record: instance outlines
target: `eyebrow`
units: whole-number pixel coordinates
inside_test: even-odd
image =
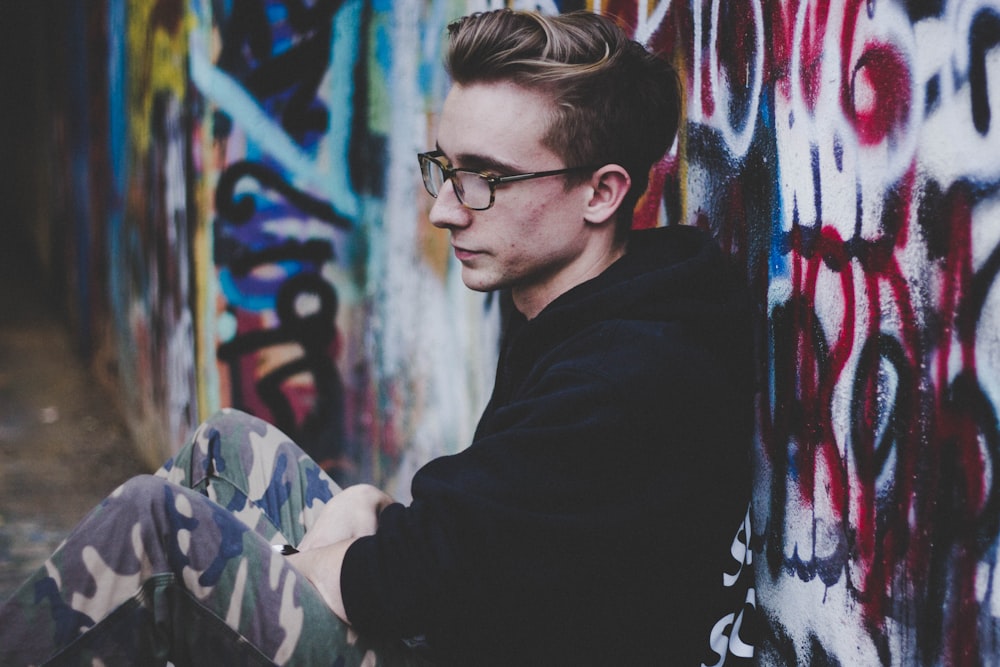
[[[523,171],[512,165],[501,161],[491,157],[478,154],[460,154],[454,157],[449,155],[441,148],[440,144],[436,143],[436,149],[442,153],[447,159],[452,168],[468,169],[477,171],[496,172],[500,174],[517,174]],[[457,163],[461,163],[461,167],[456,166]]]

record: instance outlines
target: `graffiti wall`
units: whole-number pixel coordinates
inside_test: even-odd
[[[102,224],[107,224],[107,256],[111,259],[107,282],[112,314],[110,337],[117,351],[114,373],[126,408],[126,415],[144,456],[151,461],[161,460],[168,445],[177,446],[198,420],[192,274],[192,220],[189,195],[191,177],[188,146],[185,5],[183,0],[107,0],[107,24],[108,110],[106,130],[110,161],[108,169],[91,163],[91,178],[100,183],[109,208]]]
[[[1000,5],[989,2],[636,2],[609,0],[587,6],[618,17],[638,39],[673,60],[685,83],[688,124],[674,151],[657,168],[637,223],[706,226],[745,267],[758,300],[759,402],[755,509],[758,605],[764,616],[762,664],[976,664],[997,659],[994,579],[1000,515],[996,491],[1000,377],[999,298],[993,286],[1000,262],[1000,134],[990,116],[1000,96]],[[270,418],[295,436],[340,479],[380,479],[403,497],[409,475],[423,460],[464,446],[492,374],[496,308],[490,298],[465,293],[440,235],[430,230],[412,156],[428,146],[447,83],[438,66],[444,26],[452,18],[487,5],[446,2],[191,1],[190,73],[201,103],[192,134],[208,248],[200,298],[205,326],[206,404],[236,405]],[[570,11],[579,5],[539,3],[542,12]]]
[[[585,7],[615,16],[639,40],[674,62],[684,84],[687,125],[638,206],[637,225],[688,224],[708,228],[745,269],[758,305],[758,415],[753,518],[763,665],[974,665],[1000,662],[1000,482],[1000,129],[991,112],[1000,108],[1000,0],[734,0],[540,2],[515,5],[553,13]],[[439,65],[446,25],[454,17],[499,3],[450,0],[105,0],[60,13],[57,0],[42,3],[70,37],[67,102],[53,112],[51,142],[62,164],[52,181],[53,237],[65,238],[65,279],[78,295],[73,317],[85,346],[103,350],[96,363],[112,368],[137,438],[151,461],[171,454],[199,420],[221,406],[238,406],[280,425],[342,482],[375,481],[405,500],[410,476],[427,459],[465,447],[490,389],[497,341],[497,300],[465,290],[443,233],[430,227],[415,154],[430,147],[448,83]]]
[[[706,226],[744,263],[759,300],[761,368],[755,506],[758,608],[765,614],[762,665],[978,665],[1000,661],[1000,597],[995,586],[1000,509],[1000,433],[996,411],[1000,400],[1000,286],[1000,129],[991,114],[1000,104],[1000,4],[989,2],[748,2],[642,5],[609,3],[604,9],[627,20],[638,38],[674,59],[686,80],[689,125],[679,149],[677,204],[663,197],[684,223]]]
[[[423,7],[371,4],[356,0],[191,2],[190,78],[202,101],[194,132],[200,178],[200,217],[208,222],[210,255],[205,262],[203,316],[210,323],[203,364],[215,364],[206,378],[206,409],[228,404],[257,414],[281,426],[341,482],[376,479],[406,497],[410,472],[432,455],[455,451],[469,441],[474,417],[485,401],[495,344],[492,300],[458,292],[459,276],[449,264],[446,239],[429,236],[423,215],[415,153],[426,148],[431,111],[444,91],[441,75],[424,76],[415,63],[439,50],[444,15],[420,22]]]

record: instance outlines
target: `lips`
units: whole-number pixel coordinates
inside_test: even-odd
[[[455,257],[462,262],[471,260],[482,254],[481,252],[467,249],[456,246],[453,246]]]

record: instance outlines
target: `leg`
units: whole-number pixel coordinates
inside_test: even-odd
[[[223,508],[199,494],[149,475],[128,481],[92,512],[43,566],[0,609],[0,665],[52,664],[163,665],[168,659],[176,665],[269,664],[318,665],[405,664],[382,649],[377,656],[329,611],[318,592],[257,534]]]
[[[0,610],[0,664],[27,664],[59,651],[52,664],[90,664],[90,657],[100,656],[105,664],[162,664],[166,655],[177,666],[190,664],[332,664],[352,665],[365,655],[365,664],[412,664],[413,658],[392,645],[371,651],[334,617],[311,586],[267,546],[267,540],[297,543],[324,502],[339,489],[304,453],[273,427],[244,413],[225,411],[207,421],[188,445],[157,474],[200,492],[200,496],[151,478],[129,482],[86,519],[48,562]]]
[[[149,475],[128,481],[92,512],[43,566],[0,609],[0,665],[48,664],[163,665],[168,660],[178,667],[185,665],[397,665],[408,664],[411,659],[396,647],[375,649],[359,638],[331,612],[313,586],[272,549],[266,540],[218,505],[199,494]]]
[[[202,424],[187,445],[156,474],[164,479],[200,492],[224,507],[271,542],[298,544],[320,509],[339,489],[335,482],[307,455],[283,433],[271,424],[245,413],[232,409],[221,411]]]

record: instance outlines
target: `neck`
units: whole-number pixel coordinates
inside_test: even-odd
[[[511,295],[515,307],[529,320],[533,319],[554,300],[571,289],[598,276],[625,254],[627,249],[626,245],[622,243],[609,248],[607,252],[590,260],[562,270],[551,280],[542,285],[527,289],[512,288]]]

